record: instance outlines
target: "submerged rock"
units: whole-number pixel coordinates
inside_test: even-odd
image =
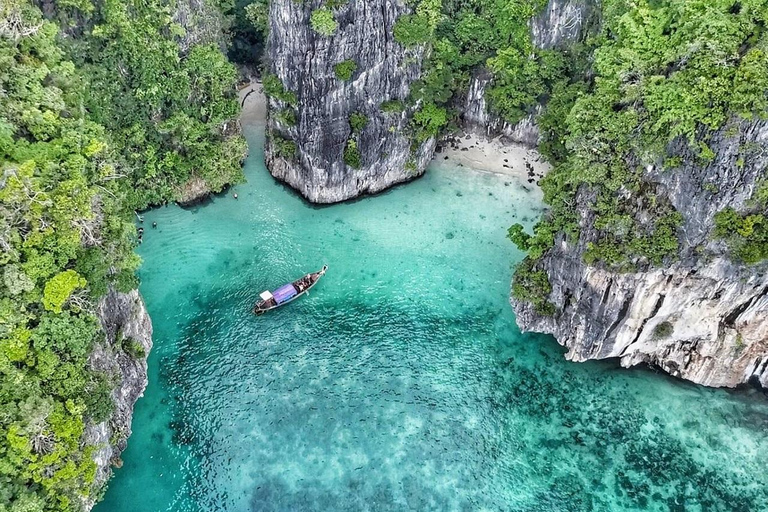
[[[332,36],[320,35],[309,26],[311,13],[322,6],[321,1],[299,2],[292,0],[275,0],[270,3],[270,25],[268,47],[269,69],[280,81],[285,89],[297,96],[296,106],[273,96],[269,100],[268,137],[265,152],[267,167],[276,178],[289,184],[310,201],[318,203],[338,202],[368,193],[374,193],[421,175],[431,159],[435,145],[434,138],[418,143],[410,138],[407,130],[412,112],[408,110],[383,112],[383,102],[406,99],[411,84],[419,78],[424,50],[420,47],[406,49],[393,39],[393,26],[398,17],[409,12],[411,7],[399,2],[372,3],[365,0],[352,0],[334,10],[338,27]],[[346,61],[354,61],[356,69],[348,80],[337,77],[335,66]],[[359,164],[346,162],[344,152],[352,140],[359,153]],[[361,114],[368,120],[356,134],[350,124],[350,115]],[[278,140],[296,144],[293,155],[280,151]],[[286,123],[277,113],[295,110],[295,123]]]

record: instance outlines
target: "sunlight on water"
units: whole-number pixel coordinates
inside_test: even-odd
[[[523,256],[505,238],[506,228],[516,220],[529,224],[540,214],[540,197],[513,178],[435,165],[424,178],[378,196],[331,207],[313,208],[270,178],[263,165],[263,133],[253,132],[246,172],[249,182],[236,188],[239,201],[227,194],[195,209],[162,208],[146,213],[145,224],[159,224],[145,233],[141,288],[155,326],[155,348],[150,358],[150,386],[137,408],[129,446],[99,512],[172,511],[569,511],[606,510],[755,511],[767,509],[768,403],[757,393],[735,393],[701,388],[646,371],[618,369],[612,362],[569,364],[552,338],[518,332],[508,300],[511,266]],[[259,318],[248,312],[260,293],[325,265],[329,272],[308,296]]]

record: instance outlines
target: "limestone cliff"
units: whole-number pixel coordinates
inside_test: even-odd
[[[147,357],[152,347],[152,323],[137,289],[125,294],[112,290],[98,302],[97,311],[105,337],[97,343],[89,359],[90,366],[97,371],[112,375],[117,384],[112,396],[115,405],[113,415],[103,423],[87,425],[84,443],[95,448],[94,459],[97,465],[96,477],[93,485],[95,489],[101,489],[111,475],[111,466],[120,466],[120,455],[127,445],[127,440],[131,433],[131,423],[134,405],[147,386]],[[86,503],[86,510],[94,504]]]
[[[225,23],[221,11],[208,0],[177,0],[173,14],[172,21],[184,28],[184,32],[178,42],[181,52],[185,53],[194,46],[200,44],[217,43],[224,51],[226,44],[223,27]]]
[[[644,187],[653,187],[657,196],[667,198],[683,216],[680,261],[667,268],[653,268],[631,273],[617,273],[586,265],[582,257],[588,244],[600,236],[589,217],[591,197],[585,193],[578,195],[581,234],[576,245],[559,239],[539,265],[548,274],[552,289],[549,299],[555,306],[555,316],[541,316],[527,303],[514,303],[518,323],[522,329],[553,334],[568,349],[567,358],[576,361],[617,357],[625,367],[647,362],[673,375],[705,385],[731,387],[751,381],[768,387],[768,265],[748,266],[731,260],[728,250],[721,242],[712,239],[715,213],[728,206],[739,210],[745,206],[768,167],[768,122],[733,121],[729,126],[712,135],[710,145],[716,156],[707,165],[700,164],[682,140],[671,144],[667,152],[681,157],[682,165],[677,169],[661,170],[661,163],[647,170]]]
[[[539,144],[539,129],[535,120],[543,108],[538,104],[530,114],[518,123],[511,124],[490,111],[485,97],[486,91],[493,81],[492,73],[481,67],[474,73],[462,106],[462,121],[465,129],[490,137],[501,136],[508,141],[534,147]],[[590,30],[594,29],[596,24],[596,15],[595,2],[588,0],[549,0],[542,11],[530,21],[531,40],[535,48],[543,49],[562,48],[582,40]]]
[[[278,119],[278,114],[294,107],[272,96],[269,101],[268,141],[266,147],[266,160],[271,174],[297,189],[308,200],[319,203],[331,203],[378,191],[421,175],[432,157],[434,139],[415,146],[407,134],[409,111],[384,113],[381,106],[385,101],[406,99],[411,83],[418,79],[424,50],[420,48],[405,49],[393,39],[393,26],[398,17],[411,9],[403,2],[352,0],[333,10],[338,27],[332,36],[323,36],[310,27],[310,14],[323,4],[319,1],[273,0],[270,4],[270,21],[268,47],[269,69],[298,100],[294,124]],[[345,61],[355,61],[356,69],[348,81],[337,77],[334,66]],[[359,152],[359,165],[352,166],[345,162],[344,153],[351,140]],[[365,115],[368,123],[357,133],[353,133],[349,117],[354,113]],[[295,151],[288,155],[279,151],[277,140],[289,140],[295,144]]]

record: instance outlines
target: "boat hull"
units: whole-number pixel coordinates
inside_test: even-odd
[[[289,304],[303,295],[307,294],[317,283],[323,276],[328,268],[325,264],[320,271],[307,274],[301,278],[277,289],[276,291],[283,290],[289,285],[294,287],[296,294],[282,301],[274,297],[270,292],[263,292],[262,296],[266,293],[272,298],[267,299],[263,299],[255,304],[252,311],[258,316],[262,315],[267,312]]]

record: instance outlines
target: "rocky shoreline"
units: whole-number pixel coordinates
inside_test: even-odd
[[[95,346],[88,363],[93,369],[113,376],[118,384],[112,393],[114,411],[109,419],[100,423],[87,425],[84,438],[85,445],[94,447],[93,459],[97,466],[93,487],[96,491],[102,489],[111,476],[113,467],[120,467],[122,463],[120,456],[127,446],[127,441],[131,433],[131,425],[135,403],[142,396],[148,384],[147,369],[147,358],[152,348],[152,324],[144,303],[137,289],[125,294],[111,289],[98,303],[96,312],[105,335]],[[88,511],[95,503],[95,498],[83,504]],[[101,494],[96,492],[91,495],[97,497]]]
[[[623,366],[650,364],[672,375],[707,386],[730,387],[751,383],[768,387],[768,276],[766,264],[749,265],[732,260],[725,244],[711,236],[715,226],[715,214],[726,206],[739,209],[748,204],[768,165],[768,151],[755,151],[745,158],[740,156],[740,147],[768,148],[768,122],[752,121],[714,133],[709,143],[715,157],[704,166],[687,152],[682,141],[673,152],[685,155],[679,168],[665,172],[661,164],[647,171],[645,185],[654,187],[684,215],[680,248],[680,260],[666,268],[642,268],[632,272],[617,272],[586,264],[583,257],[590,244],[600,239],[600,231],[589,221],[591,196],[583,194],[577,198],[581,221],[580,237],[574,242],[558,237],[553,248],[545,254],[539,265],[547,273],[552,290],[548,298],[556,310],[553,316],[538,314],[530,303],[513,301],[520,329],[552,334],[569,350],[566,357],[574,362],[594,359],[619,358]],[[717,195],[712,192],[711,183],[718,183]]]

